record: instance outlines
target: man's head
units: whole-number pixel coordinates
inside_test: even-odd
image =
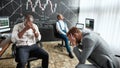
[[[63,20],[64,18],[62,14],[58,14],[57,17],[58,20]]]
[[[33,22],[34,20],[33,16],[29,14],[26,14],[25,17],[25,21],[29,22]]]
[[[73,27],[68,31],[67,35],[69,39],[69,40],[75,38],[76,42],[76,43],[80,43],[82,38],[82,33],[78,28],[74,27]]]
[[[29,14],[26,14],[25,17],[25,25],[28,24],[32,24],[34,20],[33,16]]]

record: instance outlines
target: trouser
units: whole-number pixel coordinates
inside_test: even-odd
[[[71,49],[68,41],[69,41],[67,36],[62,34],[59,34],[59,35],[65,42],[65,46],[66,48],[68,53],[70,54],[71,53]]]
[[[103,61],[106,61],[102,63],[105,63],[101,66],[96,64],[96,65],[93,65],[93,64],[80,64],[80,60],[81,58],[80,58],[80,52],[78,46],[73,48],[73,51],[79,61],[79,64],[76,66],[76,68],[120,68],[120,57],[116,57],[114,55],[111,54],[111,55],[109,55],[109,57],[107,55],[101,55],[101,58],[105,59]],[[94,60],[94,59],[93,59]],[[93,62],[94,62],[94,61]]]
[[[77,64],[75,68],[101,68],[99,66],[91,64],[80,64],[80,52],[78,47],[79,46],[75,47],[74,46],[73,51],[79,61],[78,66]]]
[[[100,68],[100,67],[90,64],[79,64],[74,68]]]
[[[44,50],[42,48],[38,47],[39,46],[35,44],[31,46],[20,46],[16,47],[16,61],[18,64],[17,63],[17,68],[25,68],[25,66],[29,57],[32,55],[32,56],[37,57],[41,59],[42,59],[42,68],[48,68],[49,57],[48,53]]]
[[[114,64],[115,62],[115,68],[120,68],[120,57],[115,57]]]
[[[88,64],[79,64],[74,68],[104,68],[102,67],[100,67],[96,65]],[[116,56],[114,61],[116,62],[114,67],[112,68],[120,68],[120,58],[117,57]],[[109,68],[111,67],[103,67],[105,68]]]

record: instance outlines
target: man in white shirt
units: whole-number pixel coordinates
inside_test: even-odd
[[[36,42],[39,40],[41,40],[41,35],[38,28],[36,24],[33,23],[33,16],[28,14],[26,14],[25,17],[25,21],[21,23],[18,23],[18,24],[14,26],[11,39],[13,43],[16,43],[16,62],[18,63],[16,68],[25,68],[25,66],[27,62],[27,60],[31,54],[32,52],[32,56],[35,56],[41,59],[42,59],[42,68],[48,68],[48,66],[49,56],[47,52],[41,48],[37,46]]]
[[[73,58],[73,57],[70,46],[68,41],[69,41],[66,34],[68,32],[68,28],[67,25],[63,20],[64,18],[62,14],[58,14],[57,17],[58,21],[56,23],[56,28],[60,38],[62,38],[65,42],[65,46],[67,50],[68,54],[69,52],[69,57],[72,58]]]

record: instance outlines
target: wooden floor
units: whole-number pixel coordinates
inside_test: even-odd
[[[55,46],[60,42],[43,42],[43,48],[48,52],[50,57],[49,58],[49,68],[75,68],[75,65],[77,65],[78,61],[75,56],[73,59],[69,58],[65,48],[66,47],[58,48],[53,47]],[[10,59],[4,59],[0,60],[0,68],[15,68],[16,64],[16,61],[15,63],[14,58],[10,58],[8,57],[11,57],[11,46],[10,46],[3,55],[2,58],[7,57],[9,58]],[[41,60],[36,60],[31,62],[31,67],[34,68],[39,68],[37,67],[41,66]]]

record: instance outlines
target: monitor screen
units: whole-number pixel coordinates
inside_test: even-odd
[[[94,30],[94,19],[86,18],[85,21],[85,27],[89,29]]]
[[[82,23],[76,23],[76,27],[80,29],[84,29],[84,24]]]
[[[9,25],[9,17],[5,16],[6,17],[0,17],[0,32],[10,31],[8,30],[10,30]]]
[[[9,17],[0,17],[0,29],[9,27]]]

